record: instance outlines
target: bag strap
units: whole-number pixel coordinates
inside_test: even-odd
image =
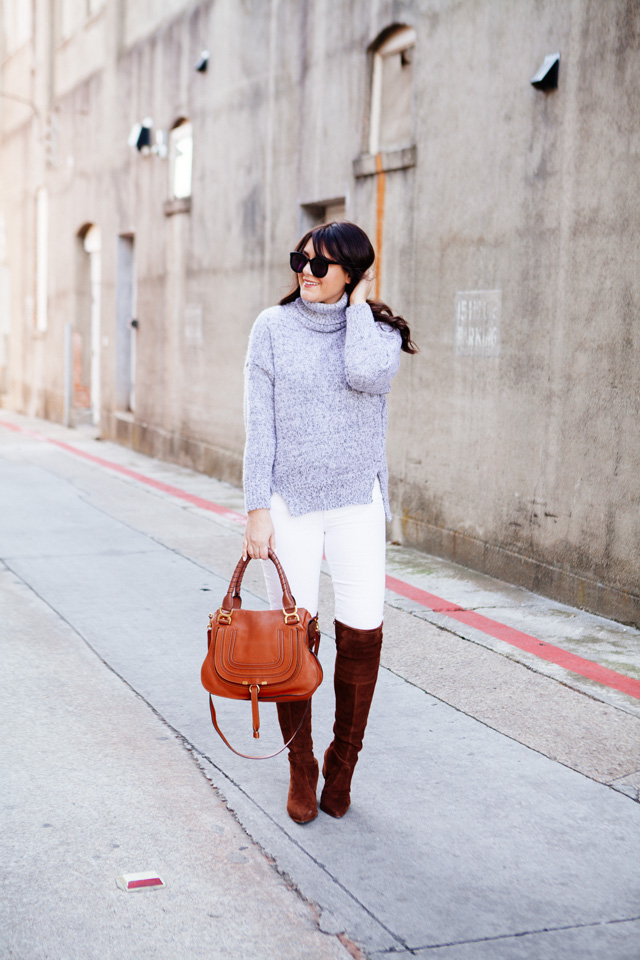
[[[289,747],[301,728],[309,709],[310,699],[307,704],[307,707],[299,724],[296,730],[292,736],[282,748],[273,753],[265,755],[249,755],[242,753],[234,748],[229,742],[219,727],[211,694],[209,694],[210,708],[212,721],[214,728],[228,748],[237,755],[246,759],[252,759],[257,760],[270,759],[277,756]]]
[[[224,598],[221,608],[223,612],[227,613],[240,608],[242,603],[240,592],[242,582],[245,571],[252,557],[247,556],[247,559],[240,559],[231,578],[227,593]],[[283,592],[283,609],[286,615],[292,616],[297,614],[296,602],[293,596],[284,570],[278,558],[270,547],[268,553],[270,559],[274,564],[278,573]]]

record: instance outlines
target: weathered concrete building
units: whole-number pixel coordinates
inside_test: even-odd
[[[391,395],[389,445],[394,538],[624,621],[640,622],[640,413],[638,224],[640,220],[640,6],[636,0],[252,0],[32,0],[2,0],[0,198],[0,394],[6,407],[59,420],[93,418],[107,437],[239,483],[242,451],[242,367],[248,332],[257,313],[289,290],[288,252],[307,224],[345,214],[365,227],[378,250],[378,293],[409,319],[422,353],[405,359]],[[546,55],[561,53],[557,89],[538,89],[529,82]]]

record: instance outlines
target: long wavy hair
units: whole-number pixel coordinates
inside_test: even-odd
[[[315,253],[336,261],[348,272],[351,281],[345,286],[348,297],[375,262],[375,254],[372,244],[364,231],[354,223],[347,221],[333,221],[316,226],[308,231],[296,245],[295,250],[302,252],[311,238]],[[402,350],[410,354],[417,354],[418,348],[412,339],[409,325],[403,317],[394,314],[390,307],[382,301],[367,299],[375,319],[399,330],[402,338]],[[293,302],[301,295],[297,274],[296,281],[291,291],[278,302],[282,305]]]

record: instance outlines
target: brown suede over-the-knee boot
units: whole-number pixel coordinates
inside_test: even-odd
[[[325,753],[323,771],[325,782],[320,801],[320,809],[336,818],[342,817],[349,809],[351,780],[362,744],[370,707],[378,675],[382,640],[382,624],[377,628],[369,630],[357,630],[335,621],[337,650],[334,681],[336,700],[336,709],[333,741]]]
[[[318,764],[313,753],[311,711],[311,701],[277,703],[278,718],[285,743],[292,737],[307,709],[302,725],[289,748],[290,778],[287,806],[287,811],[292,819],[299,823],[309,822],[317,816],[317,800]]]

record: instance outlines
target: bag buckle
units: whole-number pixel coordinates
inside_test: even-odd
[[[225,611],[220,607],[217,614],[217,624],[224,624],[228,625],[231,624],[232,611]]]
[[[285,625],[294,624],[300,623],[300,619],[297,610],[297,604],[294,608],[294,612],[289,613],[283,608],[284,619]]]

